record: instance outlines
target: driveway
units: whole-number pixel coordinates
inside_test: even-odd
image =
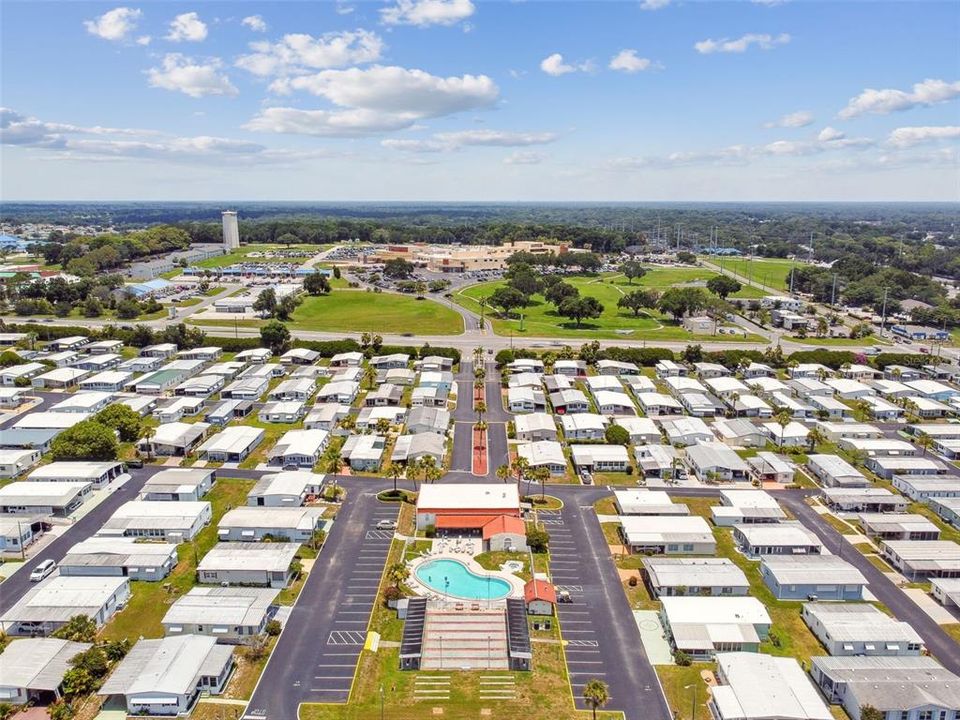
[[[610,688],[610,701],[605,709],[623,711],[627,720],[671,720],[672,715],[661,690],[656,673],[644,651],[640,633],[591,505],[592,499],[581,501],[578,493],[566,492],[564,496],[565,506],[560,512],[540,513],[550,537],[552,579],[558,589],[570,591],[572,602],[558,604],[557,611],[565,647],[565,655],[576,707],[580,709],[588,709],[582,698],[584,686],[592,679],[602,679]],[[590,499],[594,493],[581,493]]]
[[[374,492],[365,492],[357,486],[349,492],[323,548],[312,569],[243,716],[248,719],[297,720],[300,703],[334,703],[348,700],[358,660],[362,649],[393,532],[376,530],[378,520],[397,519],[398,506],[377,502]]]

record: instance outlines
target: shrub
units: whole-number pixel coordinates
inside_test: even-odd
[[[628,585],[631,587],[636,587],[638,584],[638,577],[636,576],[630,576],[628,580]]]
[[[281,633],[282,627],[281,623],[277,619],[272,619],[267,622],[264,628],[264,632],[269,636],[273,637],[277,636]]]
[[[542,553],[547,552],[550,538],[549,533],[544,530],[537,528],[527,529],[526,537],[527,543],[533,553]]]
[[[436,535],[436,529],[434,525],[429,525],[424,528],[424,533],[427,538],[434,538]]]
[[[692,662],[692,658],[686,653],[680,650],[676,650],[674,653],[674,658],[676,665],[683,667],[691,666]]]

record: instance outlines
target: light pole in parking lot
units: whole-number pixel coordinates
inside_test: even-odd
[[[379,689],[380,703],[380,719],[383,720],[384,716],[384,687],[381,682]]]

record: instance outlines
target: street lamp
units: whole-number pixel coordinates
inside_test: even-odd
[[[383,720],[384,716],[384,687],[382,682],[379,687],[380,705],[380,719]]]
[[[697,687],[696,683],[694,683],[684,687],[684,689],[693,689],[692,709],[691,720],[696,720],[697,692]]]

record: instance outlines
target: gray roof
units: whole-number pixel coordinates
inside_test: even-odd
[[[835,555],[814,554],[793,556],[787,555],[773,555],[764,557],[762,564],[781,585],[828,584],[857,585],[867,585],[867,580],[857,568]]]
[[[691,558],[649,557],[641,560],[650,577],[652,585],[656,587],[748,587],[749,583],[743,571],[728,558]]]
[[[91,644],[51,638],[31,638],[12,641],[0,656],[0,686],[47,691],[54,691],[59,687],[65,673],[70,667],[69,661],[76,655],[90,648]]]
[[[123,586],[129,584],[126,577],[53,576],[29,589],[17,603],[0,617],[0,622],[16,622],[20,621],[41,622],[65,622],[75,615],[96,616],[109,599]]]
[[[829,657],[811,657],[812,665],[821,673],[837,682],[844,683],[860,705],[869,704],[883,711],[910,709],[932,705],[948,708],[960,708],[960,678],[940,665],[936,660],[928,656],[845,656]]]
[[[171,693],[177,695],[191,694],[200,676],[207,670],[213,670],[218,662],[222,670],[234,648],[224,645],[216,646],[216,638],[199,635],[185,635],[151,640],[140,640],[117,666],[97,694],[104,695],[133,695],[147,693]]]
[[[917,632],[906,622],[897,620],[887,615],[870,603],[837,603],[809,602],[804,605],[804,613],[816,618],[822,625],[828,637],[835,641],[844,642],[854,642],[861,641],[881,643],[910,643],[921,644],[922,640]]]
[[[69,549],[61,562],[61,566],[86,567],[136,567],[145,568],[161,566],[171,556],[176,560],[176,544],[159,542],[138,542],[137,538],[125,537],[102,537],[94,536],[80,542]]]
[[[258,626],[280,591],[272,588],[234,587],[196,587],[174,602],[162,620],[164,625],[220,624],[232,626]]]
[[[286,572],[293,561],[299,548],[297,543],[279,543],[218,542],[200,561],[198,568],[200,572],[206,571],[245,570],[255,571]]]

